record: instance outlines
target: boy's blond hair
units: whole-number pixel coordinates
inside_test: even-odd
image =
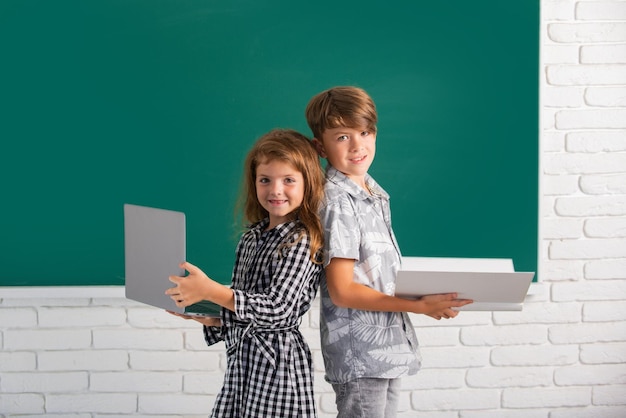
[[[376,133],[376,126],[378,117],[375,105],[371,97],[362,88],[350,86],[337,86],[318,93],[309,102],[304,112],[310,129],[316,139],[321,140],[325,130],[340,127],[359,128],[364,128],[372,133]]]

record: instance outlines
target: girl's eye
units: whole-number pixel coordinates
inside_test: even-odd
[[[257,181],[259,181],[259,183],[265,184],[269,182],[269,179],[265,178],[261,178]]]
[[[295,179],[293,178],[286,178],[285,181],[287,183],[294,183],[295,181]]]

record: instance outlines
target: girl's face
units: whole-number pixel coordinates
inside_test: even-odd
[[[305,189],[303,175],[290,164],[286,162],[278,160],[274,160],[257,165],[256,171],[256,178],[255,182],[257,198],[264,209],[269,212],[269,224],[268,229],[274,228],[275,226],[293,219],[295,216],[295,210],[300,207],[303,201]]]

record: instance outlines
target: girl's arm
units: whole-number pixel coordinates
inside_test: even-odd
[[[295,244],[286,246],[286,251],[280,257],[273,275],[270,287],[271,291],[267,293],[252,293],[235,290],[216,282],[208,277],[202,270],[188,262],[181,263],[180,267],[188,271],[189,275],[185,277],[172,276],[168,279],[176,285],[164,292],[171,297],[179,307],[185,307],[204,300],[208,300],[235,312],[238,318],[245,320],[254,321],[263,326],[270,326],[290,317],[293,311],[298,305],[293,302],[301,297],[302,290],[309,287],[312,281],[319,279],[319,268],[310,261],[309,253],[310,249],[308,236],[304,235]]]
[[[272,269],[272,276],[267,291],[257,293],[235,290],[235,312],[238,318],[245,321],[252,321],[261,326],[267,327],[272,326],[279,326],[294,319],[294,311],[301,309],[301,304],[297,302],[304,300],[308,297],[314,298],[313,289],[317,289],[319,281],[321,266],[313,263],[310,259],[310,244],[308,235],[304,235],[291,245],[286,245],[280,255],[275,257]]]
[[[471,300],[457,300],[457,294],[453,293],[438,295],[429,295],[416,300],[406,299],[388,295],[366,286],[353,281],[353,271],[355,260],[343,258],[332,258],[325,270],[327,285],[330,297],[334,304],[340,307],[374,311],[399,312],[409,312],[427,315],[437,319],[454,317],[459,313],[451,308],[463,306],[472,302]]]

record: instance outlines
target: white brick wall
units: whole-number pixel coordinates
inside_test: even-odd
[[[541,101],[540,284],[534,286],[522,312],[464,312],[454,321],[440,322],[413,316],[423,350],[424,368],[417,376],[405,379],[400,405],[402,417],[461,418],[531,418],[626,417],[626,1],[542,0],[540,91]],[[221,383],[225,359],[222,345],[206,348],[197,325],[124,300],[122,288],[79,289],[11,289],[0,290],[0,417],[28,416],[99,417],[141,416],[154,418],[207,416]],[[318,308],[314,308],[303,323],[303,331],[311,344],[317,366],[316,387],[321,418],[334,416],[334,395],[323,379],[318,334]]]

